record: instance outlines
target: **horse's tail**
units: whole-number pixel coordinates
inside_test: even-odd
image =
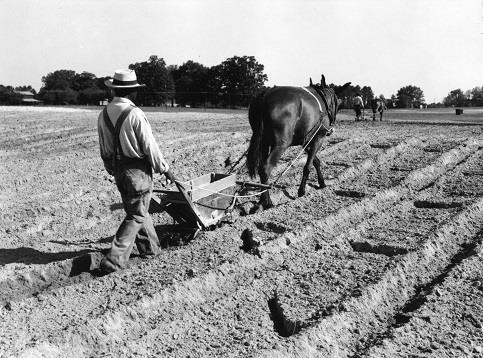
[[[264,129],[263,120],[263,98],[265,94],[264,90],[253,99],[249,107],[248,115],[251,128],[253,133],[251,138],[247,154],[247,159],[246,163],[250,177],[254,177],[258,168],[260,167],[262,155],[262,141]]]

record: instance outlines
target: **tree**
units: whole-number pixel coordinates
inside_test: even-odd
[[[89,87],[78,92],[78,100],[79,104],[92,105],[96,105],[108,97],[107,91],[105,89],[101,89],[97,87]]]
[[[45,103],[52,104],[78,104],[78,93],[72,89],[73,83],[76,75],[75,71],[62,69],[50,73],[42,78],[43,86],[39,92],[39,96]]]
[[[354,98],[359,92],[365,104],[368,104],[374,97],[374,92],[370,86],[363,86],[362,88],[358,85],[352,85],[345,86],[347,87],[335,85],[331,83],[329,86],[333,88],[341,102],[340,108],[353,108],[353,102]]]
[[[0,85],[0,104],[13,105],[17,105],[21,103],[21,96],[15,92],[14,88],[11,86],[6,86]]]
[[[72,80],[71,88],[76,91],[79,91],[84,90],[90,88],[97,88],[96,77],[94,74],[85,71],[80,74],[75,74]]]
[[[78,93],[70,88],[64,89],[66,90],[58,89],[51,90],[45,91],[40,90],[40,95],[43,101],[48,104],[60,105],[73,104],[78,104],[78,97],[79,97]]]
[[[373,98],[374,100],[374,94],[370,86],[364,86],[363,88],[362,86],[361,92],[362,98],[365,104],[371,103],[370,102]]]
[[[252,97],[264,87],[264,84],[268,79],[267,75],[263,73],[264,69],[264,65],[257,62],[254,56],[235,56],[225,60],[219,65],[212,67],[210,71],[210,86],[213,92],[221,93],[224,103],[233,106],[246,106]]]
[[[481,87],[475,87],[470,91],[471,99],[472,106],[483,106],[483,86]]]
[[[145,84],[146,88],[138,92],[138,100],[141,104],[154,106],[164,104],[171,96],[170,95],[174,90],[174,82],[166,66],[166,64],[163,58],[159,58],[155,55],[151,55],[147,61],[128,65],[130,69],[135,70],[139,82]]]
[[[419,105],[425,103],[423,92],[420,88],[416,86],[409,85],[399,89],[397,93],[397,107],[402,108],[408,108],[419,107]]]
[[[329,87],[333,88],[335,92],[341,103],[340,104],[339,108],[342,109],[347,108],[351,108],[352,106],[352,100],[354,92],[354,88],[351,84],[345,87],[342,85],[336,85],[330,82]]]
[[[37,94],[36,90],[30,85],[22,85],[24,86],[19,86],[15,87],[15,90],[18,91],[28,91],[34,94],[34,95]]]
[[[176,102],[182,105],[188,104],[193,107],[194,106],[204,105],[206,102],[209,89],[208,83],[209,77],[209,69],[201,64],[189,60],[179,67],[174,68],[172,67],[171,73],[174,81],[176,93]]]
[[[456,106],[460,107],[465,105],[466,97],[461,89],[457,89],[450,91],[450,93],[444,98],[443,102],[445,106]]]
[[[75,71],[62,69],[64,70],[58,70],[48,74],[42,78],[43,85],[42,89],[47,90],[65,90],[68,88],[72,88],[73,81],[76,75]]]
[[[79,74],[76,73],[72,81],[72,89],[78,93],[78,103],[88,105],[88,104],[93,105],[97,104],[101,101],[108,97],[108,91],[109,90],[105,89],[104,81],[100,81],[95,75],[89,72],[83,72]]]

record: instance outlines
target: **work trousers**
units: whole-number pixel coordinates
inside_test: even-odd
[[[127,264],[135,243],[140,255],[155,255],[159,253],[158,238],[151,218],[148,211],[152,192],[152,172],[150,164],[146,161],[136,160],[125,163],[118,164],[114,173],[116,184],[121,196],[126,215],[116,233],[110,250],[106,255],[106,259],[110,261],[116,268],[125,268]]]

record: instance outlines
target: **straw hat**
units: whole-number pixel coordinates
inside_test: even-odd
[[[113,79],[108,79],[104,82],[107,87],[114,88],[130,88],[143,87],[146,85],[137,83],[137,78],[136,74],[134,70],[116,70]]]

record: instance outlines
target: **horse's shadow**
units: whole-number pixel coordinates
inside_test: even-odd
[[[88,250],[57,252],[44,252],[28,247],[19,247],[21,248],[7,249],[0,249],[0,265],[3,265],[15,263],[20,263],[28,265],[31,264],[43,264],[70,259],[97,250]]]

